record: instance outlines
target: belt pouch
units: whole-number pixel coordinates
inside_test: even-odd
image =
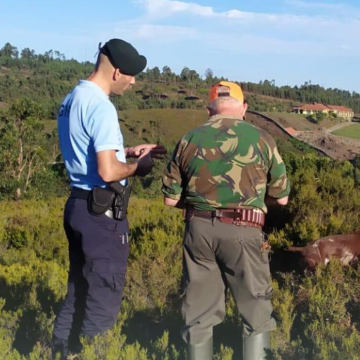
[[[89,197],[89,208],[90,212],[96,215],[99,215],[104,214],[107,210],[111,208],[115,195],[113,190],[107,188],[95,187],[92,191],[90,196]]]

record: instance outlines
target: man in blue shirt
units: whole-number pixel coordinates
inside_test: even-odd
[[[130,148],[124,148],[122,135],[119,127],[117,111],[109,99],[110,94],[121,95],[135,83],[135,75],[141,72],[146,66],[146,58],[138,54],[137,50],[124,40],[112,39],[100,48],[95,70],[87,80],[81,80],[78,84],[65,98],[60,108],[58,118],[58,128],[61,151],[71,183],[71,194],[65,206],[64,219],[64,227],[69,243],[69,253],[70,265],[67,296],[56,320],[53,336],[53,357],[60,351],[62,358],[66,359],[69,345],[77,349],[79,334],[90,338],[109,329],[115,323],[120,306],[124,284],[129,249],[128,238],[128,223],[126,219],[122,221],[114,219],[109,211],[101,215],[96,215],[88,210],[88,200],[94,187],[105,187],[112,182],[120,182],[125,185],[128,177],[136,175],[144,176],[150,172],[153,166],[153,158],[160,158],[166,151],[162,146],[151,144],[140,145]],[[133,163],[126,164],[127,157],[137,158]],[[73,345],[70,340],[75,339]]]

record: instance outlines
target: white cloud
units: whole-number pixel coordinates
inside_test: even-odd
[[[294,14],[278,13],[264,13],[244,11],[237,9],[233,9],[222,12],[215,11],[213,7],[200,5],[194,2],[177,1],[167,0],[135,0],[135,2],[145,9],[148,17],[152,19],[158,19],[170,17],[179,14],[191,15],[206,18],[213,18],[233,20],[237,20],[243,23],[257,22],[268,23],[302,25],[311,23],[315,21],[319,24],[330,24],[333,22],[346,22],[352,19],[355,20],[360,20],[360,13],[359,9],[342,3],[336,4],[331,4],[319,2],[308,2],[301,0],[285,0],[286,3],[296,8],[300,8],[313,10],[318,9],[327,10],[321,15],[317,14],[300,15],[295,12]]]
[[[138,2],[141,6],[145,8],[150,16],[157,17],[167,17],[179,13],[184,13],[201,16],[210,17],[216,15],[212,7],[199,5],[195,3],[188,3],[180,1],[160,0],[144,0]]]
[[[197,38],[198,34],[198,30],[188,27],[178,26],[164,25],[160,25],[148,23],[144,23],[140,21],[130,21],[128,22],[123,22],[114,26],[112,30],[117,36],[133,40],[137,39],[144,40],[161,40],[161,42],[174,42],[178,40],[187,40]]]
[[[245,12],[238,10],[234,9],[232,10],[221,13],[218,13],[216,16],[221,18],[236,19],[246,22],[268,23],[281,24],[291,23],[292,24],[304,24],[312,21],[311,17],[305,16],[286,14],[272,14],[249,12]]]
[[[276,13],[272,14],[243,11],[239,9],[231,9],[223,12],[215,11],[213,7],[200,5],[194,2],[163,0],[142,0],[137,2],[145,11],[145,15],[136,21],[136,25],[126,29],[130,38],[147,39],[160,43],[181,41],[185,39],[191,39],[213,47],[216,43],[214,51],[225,49],[232,53],[244,53],[297,54],[303,55],[311,53],[315,56],[336,56],[360,54],[360,49],[357,45],[360,28],[360,21],[355,17],[343,17],[335,15],[299,15],[296,10],[292,14]],[[332,5],[317,2],[306,2],[302,0],[284,0],[289,4],[300,7],[304,6],[324,7]],[[199,19],[196,24],[192,23],[193,28],[186,27],[189,23],[189,15]],[[169,26],[170,17],[177,15],[176,20],[176,26]],[[340,3],[333,6],[342,6]],[[160,24],[166,20],[166,24]]]
[[[248,23],[249,22],[295,23],[293,22],[301,23],[307,23],[312,20],[308,16],[285,14],[272,14],[252,12],[242,11],[237,9],[233,9],[223,12],[216,12],[211,6],[203,6],[196,3],[179,1],[165,0],[144,0],[136,2],[146,10],[148,16],[149,16],[153,19],[159,19],[174,16],[172,15],[180,14],[193,15],[206,18],[230,19],[237,20]]]
[[[166,37],[171,40],[178,38],[184,39],[185,38],[192,38],[196,36],[197,32],[196,30],[191,28],[178,26],[155,25],[153,24],[142,24],[135,30],[134,35],[135,37],[144,39],[157,38],[161,38],[163,41]]]

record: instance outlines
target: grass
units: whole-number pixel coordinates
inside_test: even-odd
[[[285,127],[291,127],[299,131],[309,131],[317,129],[319,126],[308,121],[304,116],[292,113],[280,112],[264,112],[263,114],[278,121],[279,123]]]
[[[349,138],[356,139],[360,140],[360,123],[355,123],[357,124],[350,125],[344,128],[334,131],[332,134]]]
[[[319,128],[329,128],[338,124],[344,121],[344,120],[340,118],[334,119],[324,119],[320,124],[316,124],[311,122],[307,119],[305,115],[301,115],[293,113],[279,112],[263,112],[263,114],[278,121],[282,125],[285,127],[291,127],[299,131],[312,131],[319,130]]]
[[[182,136],[192,129],[197,127],[206,122],[208,118],[206,110],[180,109],[149,109],[145,110],[127,110],[119,112],[120,124],[125,146],[132,146],[143,143],[159,143],[165,146],[169,149],[172,149]],[[249,114],[249,122],[268,131],[275,139],[279,144],[280,148],[285,151],[297,151],[299,144],[296,147],[276,126],[270,123],[270,127],[263,123],[263,119],[253,116],[255,122],[251,120],[251,116]],[[51,120],[47,120],[45,124],[44,132],[50,134],[57,126],[57,121]],[[277,133],[280,132],[282,136]]]
[[[133,146],[142,143],[160,143],[171,149],[178,141],[178,140],[190,130],[197,127],[206,122],[208,116],[206,110],[180,109],[150,109],[146,110],[128,110],[119,112],[120,124],[121,130],[123,134],[125,146]],[[274,124],[274,128],[264,126],[262,119],[257,122],[252,122],[255,126],[262,127],[266,130],[278,141],[280,137],[282,143],[286,143],[293,150],[291,143],[289,143],[286,136],[278,136],[279,131]],[[50,134],[57,126],[57,121],[49,120],[45,122],[45,133]],[[250,124],[251,122],[251,116],[249,115]]]
[[[148,142],[160,141],[165,143],[171,145],[178,141],[181,137],[191,129],[196,127],[203,123],[207,120],[207,114],[205,110],[179,109],[150,109],[148,110],[128,110],[119,112],[121,130],[127,145],[131,145],[138,144],[140,140]],[[50,133],[57,128],[57,120],[44,120],[46,133]]]
[[[120,124],[125,140],[128,145],[132,145],[139,143],[139,139],[144,142],[159,142],[166,145],[173,145],[185,134],[191,129],[196,127],[203,123],[207,120],[207,114],[205,110],[177,109],[151,109],[149,110],[129,110],[120,112],[119,116],[122,120]]]

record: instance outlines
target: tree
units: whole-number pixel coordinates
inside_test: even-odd
[[[182,71],[181,72],[180,77],[182,81],[187,81],[189,80],[189,76],[190,70],[188,67],[184,67]]]
[[[200,80],[200,75],[194,70],[190,70],[188,74],[189,79],[191,82],[198,83],[201,79]]]
[[[19,54],[19,53],[16,47],[12,46],[8,41],[0,51],[0,56],[12,58],[18,58]]]
[[[30,48],[24,48],[21,52],[21,58],[26,59],[35,59],[36,57],[35,50],[31,50]]]
[[[174,74],[172,72],[170,67],[166,66],[164,66],[162,70],[162,76],[165,81],[171,81],[173,77]]]
[[[41,106],[35,102],[26,98],[14,102],[10,107],[7,113],[1,119],[2,124],[0,134],[0,188],[3,195],[9,195],[18,199],[26,191],[37,172],[41,171],[47,163],[48,156],[45,150],[43,133],[44,125],[40,120],[43,113]]]
[[[64,54],[59,52],[59,51],[56,50],[54,51],[55,57],[57,60],[61,60],[63,61],[65,60],[65,56]]]
[[[205,72],[204,74],[206,83],[208,84],[212,84],[213,80],[213,72],[209,67]]]
[[[317,112],[316,117],[317,123],[319,123],[325,119],[327,115],[325,113],[321,112]]]
[[[44,54],[44,57],[49,60],[54,58],[54,52],[51,48],[48,52],[47,50]]]
[[[159,80],[161,77],[160,69],[157,67],[155,67],[152,69],[153,75],[154,80]]]
[[[320,111],[317,112],[308,116],[308,120],[316,124],[318,124],[322,121],[327,117],[327,114],[324,113]]]

